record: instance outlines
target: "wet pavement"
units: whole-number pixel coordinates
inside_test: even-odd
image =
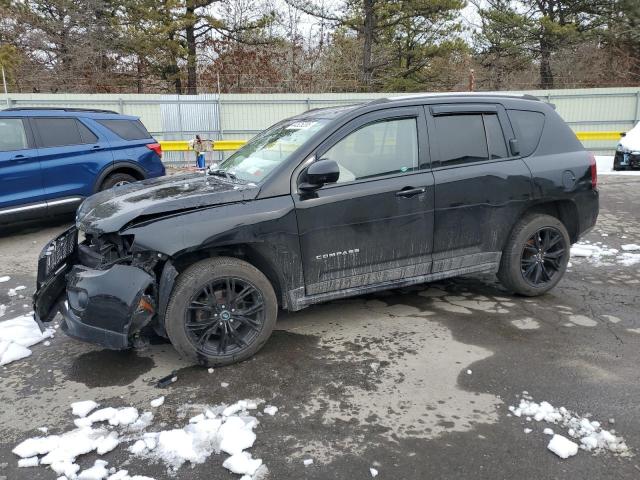
[[[261,417],[252,456],[265,460],[271,479],[368,479],[370,466],[379,470],[378,479],[469,478],[505,479],[520,478],[543,479],[640,478],[640,460],[635,456],[623,458],[607,453],[594,455],[581,451],[569,460],[561,460],[546,449],[549,438],[541,432],[548,425],[510,416],[508,409],[526,389],[533,397],[606,421],[614,417],[616,434],[623,435],[635,455],[640,451],[640,297],[640,264],[626,266],[613,259],[577,258],[560,284],[547,295],[533,299],[511,296],[490,276],[473,276],[318,305],[293,314],[281,314],[273,336],[254,359],[212,372],[185,364],[168,344],[155,338],[148,346],[125,352],[112,352],[56,335],[49,346],[35,345],[32,356],[0,369],[0,479],[54,479],[57,475],[45,468],[17,468],[17,459],[10,450],[23,439],[40,434],[36,428],[47,426],[53,434],[73,428],[69,403],[92,398],[105,406],[132,406],[148,410],[148,401],[165,394],[165,405],[155,410],[154,429],[183,426],[185,419],[179,414],[203,404],[231,403],[243,398],[260,398],[280,408],[275,417]],[[597,227],[585,239],[614,248],[640,241],[640,177],[601,177],[601,214]],[[8,297],[7,290],[21,284],[33,290],[36,255],[45,242],[65,227],[59,224],[40,229],[19,230],[0,239],[0,275],[11,275],[11,281],[0,284],[0,303],[8,306],[2,321],[30,310],[29,298]],[[172,478],[163,464],[132,457],[123,445],[102,457],[113,466],[159,479]],[[203,465],[184,465],[174,477],[194,479],[239,478],[221,467],[225,455],[213,455]],[[157,389],[156,381],[174,371],[179,379],[165,389]],[[83,468],[92,465],[97,456],[90,454],[78,459]],[[313,466],[304,467],[303,458],[314,458]]]

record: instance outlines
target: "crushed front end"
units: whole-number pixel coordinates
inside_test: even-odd
[[[155,268],[163,259],[162,255],[151,252],[134,252],[133,237],[115,233],[99,235],[91,235],[78,239],[77,227],[72,227],[46,245],[39,258],[38,269],[37,290],[34,296],[34,310],[36,319],[40,324],[51,321],[59,310],[63,317],[62,330],[70,336],[112,349],[124,349],[130,347],[133,336],[153,320],[156,310],[157,290]]]
[[[619,148],[616,152],[614,158],[614,169],[617,170],[624,168],[640,168],[640,151],[632,151],[625,149],[621,149]]]

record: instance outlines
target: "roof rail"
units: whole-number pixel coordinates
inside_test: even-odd
[[[119,114],[118,112],[111,110],[101,109],[81,108],[59,107],[14,107],[2,110],[3,111],[13,111],[36,110],[51,110],[55,111],[76,112],[104,113],[115,114]]]

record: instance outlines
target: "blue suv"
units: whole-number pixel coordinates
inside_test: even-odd
[[[122,115],[113,111],[63,108],[10,108],[0,111],[0,223],[5,224],[71,212],[75,210],[82,200],[96,192],[119,185],[147,178],[163,176],[166,172],[161,160],[162,153],[161,146],[149,133],[137,117]]]

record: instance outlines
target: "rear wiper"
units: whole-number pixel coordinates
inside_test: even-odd
[[[227,178],[235,180],[237,179],[236,175],[223,169],[216,169],[214,170],[210,170],[209,169],[208,174]]]

